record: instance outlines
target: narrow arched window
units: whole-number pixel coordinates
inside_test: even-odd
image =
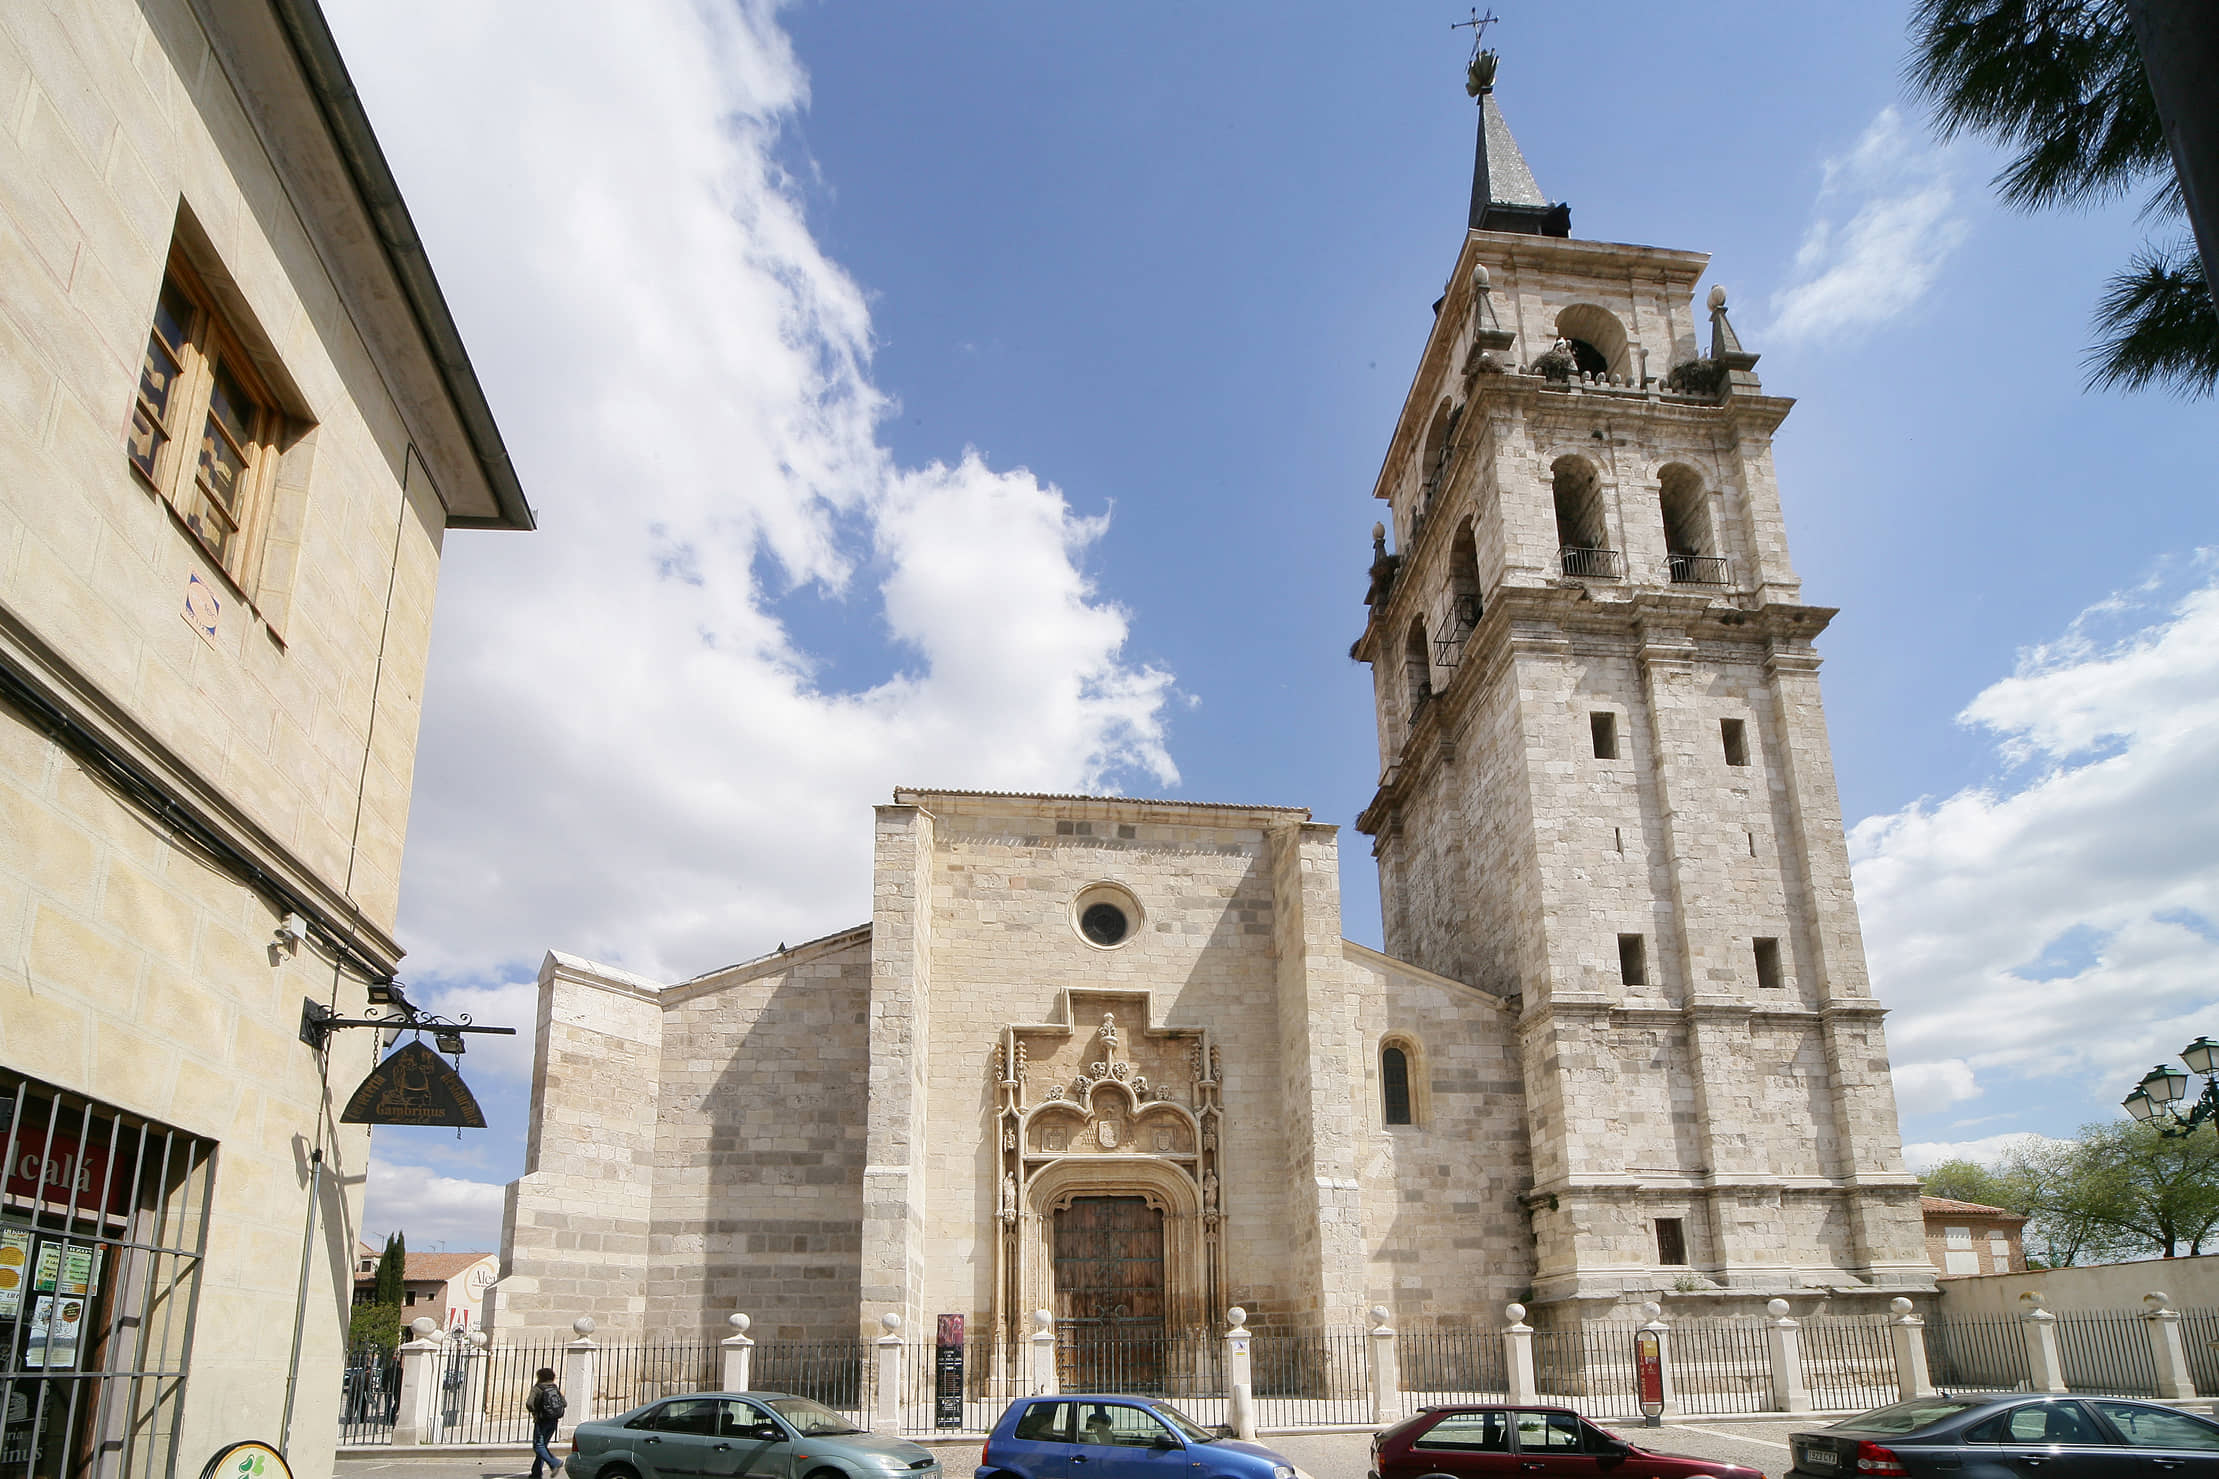
[[[1407,1053],[1400,1046],[1387,1046],[1382,1050],[1381,1061],[1384,1115],[1384,1123],[1390,1126],[1413,1124]]]

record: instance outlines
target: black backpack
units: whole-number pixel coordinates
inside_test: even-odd
[[[560,1389],[552,1384],[542,1384],[535,1388],[533,1395],[533,1414],[543,1419],[560,1420],[565,1414],[567,1407],[566,1400]]]

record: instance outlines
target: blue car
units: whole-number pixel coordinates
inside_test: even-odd
[[[975,1479],[1307,1479],[1284,1456],[1259,1444],[1235,1440],[1196,1422],[1165,1401],[1132,1395],[1060,1395],[1019,1398],[1002,1414],[981,1453]]]

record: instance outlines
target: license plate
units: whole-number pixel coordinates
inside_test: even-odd
[[[1806,1447],[1802,1456],[1802,1465],[1807,1468],[1831,1470],[1836,1469],[1839,1463],[1839,1455],[1829,1448],[1816,1448]]]

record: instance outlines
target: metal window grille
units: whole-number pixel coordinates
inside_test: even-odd
[[[208,1222],[214,1143],[0,1068],[0,1136],[6,1152],[0,1190],[0,1400],[0,1472],[48,1476],[166,1476],[176,1465],[177,1418],[187,1374]]]
[[[1560,549],[1560,564],[1562,572],[1566,577],[1615,580],[1623,578],[1624,562],[1622,553],[1612,549],[1565,546]]]
[[[1728,561],[1721,557],[1686,554],[1670,554],[1666,562],[1669,581],[1675,584],[1726,585],[1729,579]]]

